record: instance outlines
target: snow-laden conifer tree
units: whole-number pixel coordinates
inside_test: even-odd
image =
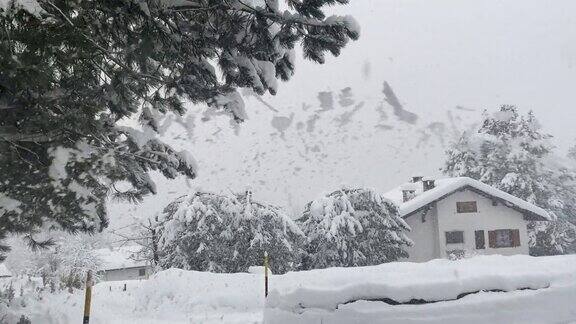
[[[168,205],[158,218],[157,226],[159,266],[163,268],[175,267],[190,270],[221,272],[238,272],[247,271],[250,266],[262,265],[264,253],[266,250],[270,257],[270,265],[273,273],[283,273],[298,266],[300,255],[300,246],[303,239],[303,234],[295,223],[279,207],[254,200],[249,190],[246,193],[228,196],[205,192],[197,192],[180,198]]]
[[[353,189],[343,188],[308,203],[302,216],[298,221],[307,238],[302,268],[307,269],[346,266],[344,267],[356,266],[373,265],[397,260],[403,257],[408,257],[405,247],[412,245],[412,241],[405,235],[404,231],[410,231],[409,227],[399,215],[396,206],[379,194],[369,189],[359,188]]]
[[[575,238],[574,234],[576,229],[569,221],[576,222],[576,173],[554,157],[553,148],[550,142],[551,135],[542,133],[538,122],[531,111],[525,116],[520,116],[515,106],[504,105],[494,114],[484,113],[483,120],[476,133],[467,132],[447,150],[447,158],[443,171],[450,176],[467,176],[478,180],[532,203],[545,209],[558,218],[554,221],[541,223],[533,222],[529,224],[531,243],[531,253],[535,255],[568,253]]]
[[[169,178],[180,176],[194,178],[197,172],[194,161],[186,152],[176,151],[157,137],[160,120],[165,113],[185,114],[185,102],[210,106],[209,113],[228,114],[234,122],[242,122],[248,116],[238,89],[247,88],[260,95],[277,93],[279,80],[286,81],[293,75],[295,66],[295,46],[301,45],[305,59],[324,64],[326,53],[337,56],[349,40],[359,38],[359,25],[349,16],[325,16],[324,9],[326,5],[345,4],[348,0],[287,0],[284,8],[275,0],[248,1],[234,0],[187,1],[143,0],[100,1],[0,0],[0,137],[0,237],[6,233],[23,233],[34,244],[43,245],[30,234],[43,226],[70,231],[94,232],[107,226],[106,198],[111,196],[128,201],[139,201],[146,195],[156,193],[156,187],[149,174],[154,170]],[[139,120],[141,125],[129,128],[125,120]],[[118,184],[129,184],[128,188],[121,188]]]

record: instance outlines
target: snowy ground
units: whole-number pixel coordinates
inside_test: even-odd
[[[172,269],[158,273],[147,281],[107,282],[97,284],[94,288],[91,324],[133,323],[146,324],[173,323],[404,323],[576,323],[576,256],[564,256],[535,258],[524,256],[483,256],[459,261],[437,260],[422,264],[408,263],[394,263],[371,267],[353,268],[336,268],[271,276],[271,293],[266,304],[264,300],[262,275],[245,273],[231,274],[215,274]],[[34,323],[78,323],[82,316],[83,292],[46,295],[42,301],[28,304],[21,311],[29,315]],[[442,300],[454,299],[461,293],[497,289],[509,292],[483,292],[468,295],[460,299],[419,305],[393,305],[380,301],[364,301],[388,298],[403,303],[411,299]],[[535,290],[515,290],[518,288],[531,288]],[[121,290],[125,282],[127,291]]]

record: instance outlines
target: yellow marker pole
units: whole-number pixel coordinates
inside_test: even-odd
[[[84,311],[83,324],[89,324],[90,311],[91,307],[92,282],[92,276],[91,271],[88,271],[86,280],[85,297]]]
[[[269,296],[268,295],[268,270],[269,266],[268,261],[268,254],[266,250],[264,253],[264,267],[265,285],[265,297]]]

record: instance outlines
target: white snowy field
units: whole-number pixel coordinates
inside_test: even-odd
[[[144,281],[102,282],[94,287],[91,324],[133,323],[146,324],[175,323],[423,323],[576,323],[576,256],[561,256],[536,258],[525,256],[479,256],[459,261],[435,260],[421,264],[402,262],[385,264],[378,266],[354,268],[335,268],[292,273],[272,276],[270,282],[271,292],[266,303],[263,294],[263,276],[259,274],[219,274],[172,269],[161,272]],[[70,294],[65,292],[55,295],[46,294],[40,302],[28,302],[19,312],[28,315],[33,323],[60,324],[81,322],[83,306],[83,291]],[[402,303],[416,298],[429,301],[448,300],[418,305],[391,305],[380,300],[385,298]],[[506,292],[479,292],[454,300],[458,295],[480,290],[502,290]],[[121,290],[126,283],[127,291]]]

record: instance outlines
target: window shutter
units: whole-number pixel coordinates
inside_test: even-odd
[[[513,229],[515,230],[511,230],[512,242],[514,247],[516,247],[520,246],[520,236],[519,229]]]
[[[485,249],[485,241],[484,230],[478,230],[476,231],[475,232],[475,237],[476,249]]]
[[[489,247],[491,248],[495,248],[496,246],[496,231],[488,231],[489,241]]]

